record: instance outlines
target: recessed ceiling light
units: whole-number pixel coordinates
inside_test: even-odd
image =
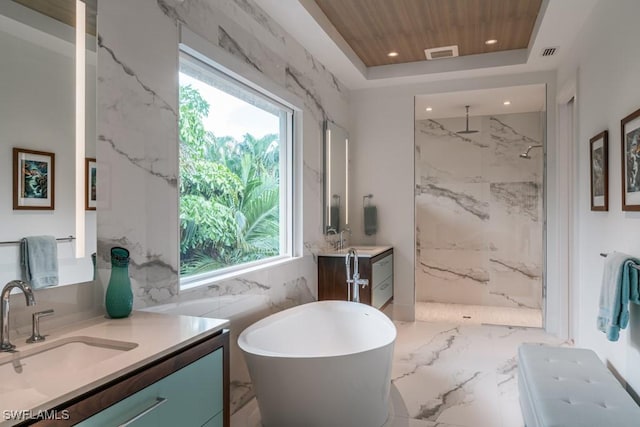
[[[508,100],[507,100],[502,103],[506,106],[511,104],[512,103]]]
[[[392,51],[387,54],[390,57],[394,57],[398,56],[398,52],[394,51]]]
[[[426,110],[428,112],[432,111],[432,107],[427,107]]]
[[[495,39],[488,39],[490,40],[486,40],[485,43],[487,45],[492,45],[497,43],[498,41]]]

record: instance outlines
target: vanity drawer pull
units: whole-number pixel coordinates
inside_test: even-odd
[[[155,402],[150,406],[138,414],[121,424],[117,427],[126,427],[132,424],[160,406],[168,401],[168,399],[161,397],[157,397]]]
[[[378,288],[381,291],[387,288],[391,283],[388,281],[386,282]]]

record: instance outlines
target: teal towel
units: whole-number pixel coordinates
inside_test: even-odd
[[[57,245],[55,237],[51,236],[32,236],[21,239],[21,264],[26,282],[31,284],[32,288],[37,289],[50,286],[54,286],[58,284],[58,268]]]
[[[630,302],[632,302],[636,304],[640,304],[640,288],[639,277],[640,271],[634,268],[631,268],[629,276],[629,281],[630,293],[629,298]]]
[[[376,234],[377,230],[377,210],[376,206],[364,206],[364,230],[366,235],[368,236]]]
[[[619,331],[627,326],[629,319],[628,302],[632,300],[640,301],[638,297],[638,271],[632,266],[640,263],[638,259],[619,252],[614,252],[607,256],[604,267],[600,296],[597,323],[598,329],[606,334],[608,340],[617,341],[619,337]]]

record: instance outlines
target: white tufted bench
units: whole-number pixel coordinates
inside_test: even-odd
[[[522,344],[519,348],[518,378],[520,402],[526,427],[595,427],[640,426],[640,409],[593,351],[586,349],[555,347],[536,344]]]

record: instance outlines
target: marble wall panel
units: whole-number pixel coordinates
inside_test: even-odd
[[[491,268],[490,272],[491,276],[491,282],[489,288],[489,294],[492,296],[491,301],[500,301],[499,306],[510,306],[537,309],[541,309],[541,300],[540,296],[542,291],[541,284],[541,276],[535,272],[538,269],[528,269],[526,266],[521,269],[512,269],[498,265],[497,269]]]
[[[453,250],[439,249],[428,250],[422,249],[417,264],[416,285],[428,284],[428,286],[416,286],[416,300],[421,301],[427,301],[452,302],[451,299],[457,302],[465,304],[476,304],[488,291],[490,276],[485,251],[479,250],[475,251],[464,249]]]
[[[214,3],[209,0],[200,0],[196,2],[190,2],[206,7],[213,4],[215,8],[213,12],[223,17],[225,22],[233,22],[241,24],[245,29],[255,40],[259,40],[261,44],[270,49],[277,52],[282,52],[285,44],[291,39],[278,24],[274,21],[252,0],[216,0]],[[210,14],[200,14],[200,19],[194,14],[190,14],[189,25],[197,20],[205,24],[209,22]]]
[[[282,58],[275,52],[256,39],[242,27],[232,21],[226,21],[218,26],[217,42],[220,47],[249,65],[254,68],[259,72],[269,76],[277,83],[281,85],[284,83],[285,70],[286,66]]]
[[[489,219],[488,186],[484,184],[469,184],[465,183],[447,188],[425,182],[417,187],[416,202],[416,225],[419,230],[417,245],[418,249],[426,248],[431,249],[459,249],[480,250],[486,248],[486,234],[484,225]]]
[[[529,145],[541,144],[542,138],[542,126],[540,112],[471,118],[469,127],[480,132],[473,134],[460,134],[456,132],[465,128],[465,118],[458,118],[416,121],[415,131],[416,151],[416,239],[417,243],[416,288],[417,301],[424,301],[539,308],[541,304],[543,197],[542,181],[543,165],[543,152],[539,149],[532,150],[530,160],[519,158]]]
[[[491,184],[491,210],[492,220],[488,231],[489,247],[494,248],[495,256],[505,258],[515,258],[523,262],[540,266],[542,260],[541,256],[542,250],[542,190],[540,184],[533,182],[525,182],[521,183],[513,182],[511,183],[497,183]]]
[[[131,253],[130,271],[135,295],[135,307],[145,306],[173,296],[177,293],[178,260],[173,251],[177,244],[177,151],[177,92],[173,86],[177,70],[177,51],[166,48],[177,41],[177,25],[152,2],[146,1],[133,4],[122,2],[100,2],[100,30],[98,36],[98,85],[97,157],[101,184],[98,189],[98,250],[100,277],[108,276],[109,248],[116,245],[126,247]],[[141,31],[149,28],[157,28],[161,31]]]
[[[437,182],[441,180],[447,182],[452,181],[485,182],[483,168],[483,158],[490,150],[490,144],[474,134],[465,135],[456,133],[455,129],[464,128],[464,123],[448,123],[452,120],[447,118],[446,127],[442,120],[422,120],[416,122],[416,162],[422,177],[431,179]]]

